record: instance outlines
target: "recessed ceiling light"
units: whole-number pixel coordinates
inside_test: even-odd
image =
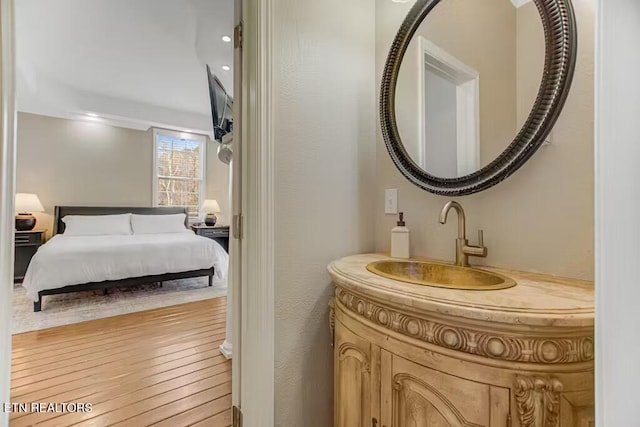
[[[87,116],[92,117],[98,117],[98,114],[94,113],[86,113]]]
[[[229,71],[231,68],[229,66],[225,65],[224,64],[221,68],[226,71]]]
[[[232,40],[230,36],[225,35],[223,36],[222,37],[222,41],[227,42],[227,43],[232,41],[230,40]]]

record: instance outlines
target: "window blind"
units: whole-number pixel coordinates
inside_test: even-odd
[[[156,138],[156,169],[157,189],[156,200],[157,206],[187,206],[190,217],[198,217],[203,189],[203,166],[204,162],[202,142],[197,140],[176,138],[166,135],[158,134]]]

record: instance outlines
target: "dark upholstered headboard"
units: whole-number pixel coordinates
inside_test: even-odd
[[[186,207],[97,207],[75,206],[55,206],[54,215],[54,226],[53,235],[64,233],[65,225],[61,219],[67,215],[109,215],[131,213],[145,215],[163,215],[185,213],[185,227],[188,227],[188,211]]]

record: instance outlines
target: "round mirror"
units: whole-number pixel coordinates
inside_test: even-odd
[[[575,63],[576,39],[575,20],[570,0],[535,0],[528,2],[508,0],[417,0],[405,19],[392,44],[383,75],[381,98],[382,131],[388,151],[399,170],[413,183],[430,192],[448,195],[471,194],[493,186],[513,173],[545,142],[558,116],[568,93]]]

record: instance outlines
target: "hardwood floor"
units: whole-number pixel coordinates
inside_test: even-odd
[[[10,427],[33,426],[149,426],[178,427],[183,426],[214,427],[231,425],[231,363],[222,356],[218,349],[225,337],[226,297],[180,305],[21,334],[13,336],[11,395],[11,403],[44,402],[48,403],[79,402],[92,404],[92,412],[11,412]]]

